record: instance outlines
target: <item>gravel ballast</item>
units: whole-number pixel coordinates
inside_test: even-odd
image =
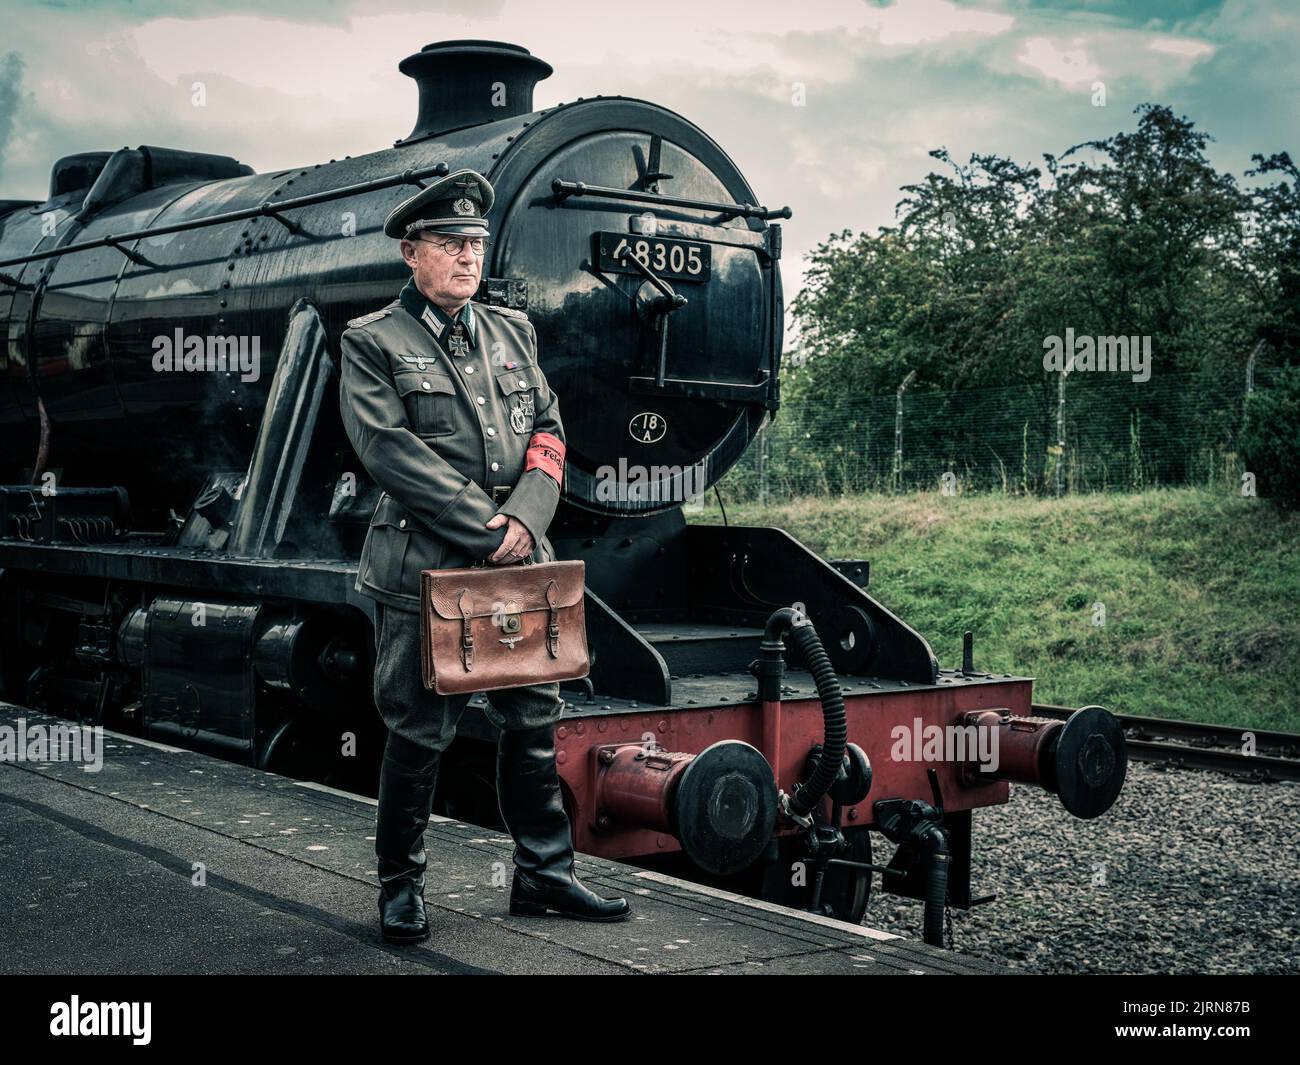
[[[1056,797],[1033,787],[1013,785],[1010,803],[974,812],[972,892],[976,897],[997,892],[997,900],[968,912],[952,911],[954,948],[1028,971],[1048,973],[1300,973],[1300,785],[1258,784],[1216,773],[1130,763],[1126,785],[1114,807],[1100,818],[1084,822],[1068,815]],[[922,904],[883,893],[877,876],[864,924],[915,938],[921,937]],[[876,834],[877,861],[885,863],[893,847]]]

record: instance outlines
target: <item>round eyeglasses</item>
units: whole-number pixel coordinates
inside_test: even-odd
[[[448,256],[459,256],[467,242],[476,256],[483,256],[488,240],[482,236],[465,238],[461,237],[449,237],[442,240],[433,240],[423,237],[415,238],[440,248]]]

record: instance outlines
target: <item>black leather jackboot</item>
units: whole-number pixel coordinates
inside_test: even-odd
[[[414,943],[429,937],[423,896],[426,858],[424,837],[431,811],[440,755],[390,734],[381,767],[375,845],[380,885],[379,905],[381,928],[384,939],[396,943]]]
[[[625,918],[631,910],[625,898],[606,899],[594,893],[575,877],[570,823],[564,809],[555,757],[554,724],[532,729],[503,731],[499,738],[497,761],[497,792],[502,816],[516,844],[509,912],[514,915],[543,916],[550,910],[571,918],[595,921],[613,921]]]

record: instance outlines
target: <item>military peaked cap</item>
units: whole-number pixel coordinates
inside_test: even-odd
[[[392,238],[406,238],[421,230],[485,235],[489,232],[486,217],[494,201],[494,190],[487,178],[472,169],[462,168],[436,180],[394,208],[385,221],[384,232]]]

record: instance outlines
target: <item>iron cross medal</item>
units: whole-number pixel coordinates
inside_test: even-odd
[[[466,355],[468,351],[468,344],[461,332],[461,326],[458,322],[453,330],[449,343],[453,355],[460,356]]]

